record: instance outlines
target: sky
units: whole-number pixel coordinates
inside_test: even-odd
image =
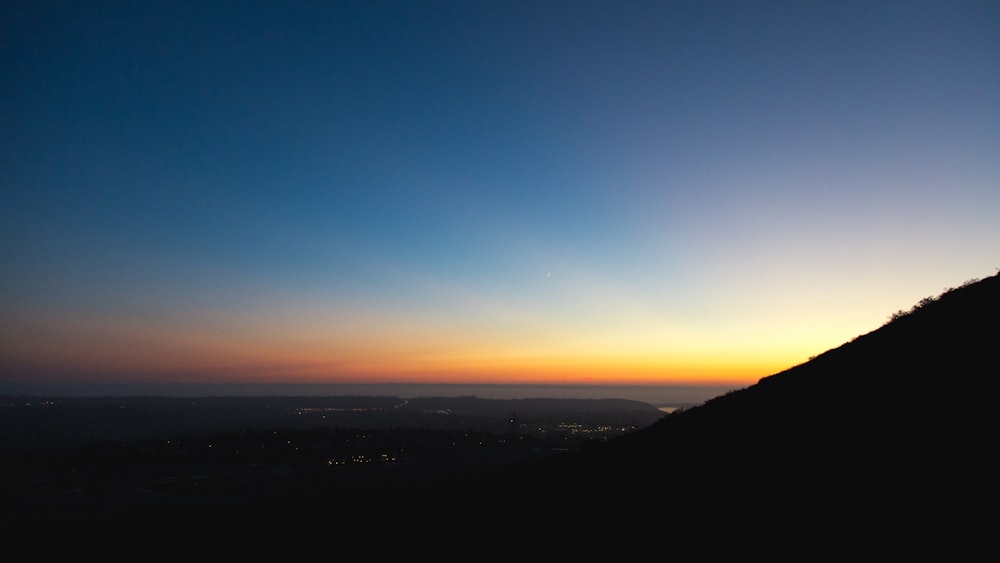
[[[748,385],[882,326],[894,312],[1000,268],[1000,2],[560,1],[32,1],[6,0],[0,7],[0,383],[461,383],[667,385]]]

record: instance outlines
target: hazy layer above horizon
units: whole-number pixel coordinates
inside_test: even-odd
[[[659,406],[700,403],[736,388],[727,385],[589,385],[449,384],[180,384],[40,384],[0,384],[0,394],[57,397],[142,396],[189,397],[228,396],[337,396],[354,395],[393,396],[404,398],[439,396],[473,396],[489,399],[554,398],[591,399],[615,398],[641,401]]]

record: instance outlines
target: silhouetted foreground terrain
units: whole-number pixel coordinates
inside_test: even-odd
[[[813,554],[848,545],[883,548],[887,557],[946,545],[949,558],[992,543],[995,500],[997,425],[991,385],[998,376],[997,353],[1000,348],[1000,279],[1000,275],[971,281],[897,314],[883,326],[799,365],[690,409],[669,415],[647,428],[547,464],[523,482],[526,497],[541,495],[571,513],[586,510],[579,492],[586,491],[586,502],[618,514],[640,503],[671,509],[672,519],[658,518],[662,524],[683,522],[719,530],[755,530],[759,538],[778,533],[787,539],[797,535]]]
[[[875,557],[899,555],[945,546],[953,557],[993,539],[995,410],[984,403],[997,372],[1000,276],[967,283],[926,300],[877,329],[792,368],[689,409],[660,417],[639,429],[604,441],[589,441],[558,455],[529,455],[539,443],[522,434],[527,449],[490,450],[504,455],[478,458],[482,463],[459,463],[443,455],[427,474],[400,479],[386,467],[355,481],[331,479],[329,473],[298,472],[295,479],[256,480],[255,494],[247,495],[238,475],[218,482],[219,492],[196,498],[204,505],[180,506],[143,497],[141,504],[118,503],[120,521],[154,526],[235,523],[247,529],[335,530],[342,536],[353,531],[457,537],[503,538],[506,545],[522,545],[526,537],[579,548],[610,537],[624,545],[657,542],[665,549],[711,535],[721,542],[737,533],[752,534],[758,548],[796,550],[806,559],[837,551]],[[428,450],[447,443],[427,434]],[[473,440],[503,436],[484,429]],[[345,437],[308,435],[319,442]],[[292,470],[284,465],[270,465],[268,471]],[[194,477],[183,486],[200,487]],[[107,477],[118,479],[118,466]]]

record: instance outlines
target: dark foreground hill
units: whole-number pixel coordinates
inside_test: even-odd
[[[854,557],[944,556],[962,559],[993,543],[995,516],[997,422],[991,393],[1000,347],[1000,275],[972,281],[923,301],[881,327],[799,365],[690,409],[667,416],[652,425],[609,442],[539,464],[509,477],[465,486],[478,492],[482,506],[506,506],[521,519],[543,513],[531,523],[568,522],[646,543],[662,533],[662,541],[726,542],[751,537],[758,550],[762,541],[772,553],[792,547],[805,559],[829,557],[833,552]]]
[[[897,554],[934,543],[947,544],[952,556],[993,538],[997,428],[992,386],[999,374],[997,353],[1000,349],[1000,275],[970,282],[923,301],[881,327],[799,365],[685,411],[667,416],[652,426],[557,461],[529,476],[525,498],[545,498],[575,514],[586,513],[586,506],[600,506],[609,513],[626,513],[640,505],[669,509],[669,516],[652,517],[663,523],[701,522],[705,529],[754,530],[766,534],[799,534],[835,545],[893,545]]]

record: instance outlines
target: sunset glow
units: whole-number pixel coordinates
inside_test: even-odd
[[[44,382],[704,384],[747,385],[881,326],[893,312],[1000,267],[1000,96],[998,3],[434,2],[243,3],[235,14],[215,3],[6,3],[0,10],[5,55],[0,212],[0,384]]]

